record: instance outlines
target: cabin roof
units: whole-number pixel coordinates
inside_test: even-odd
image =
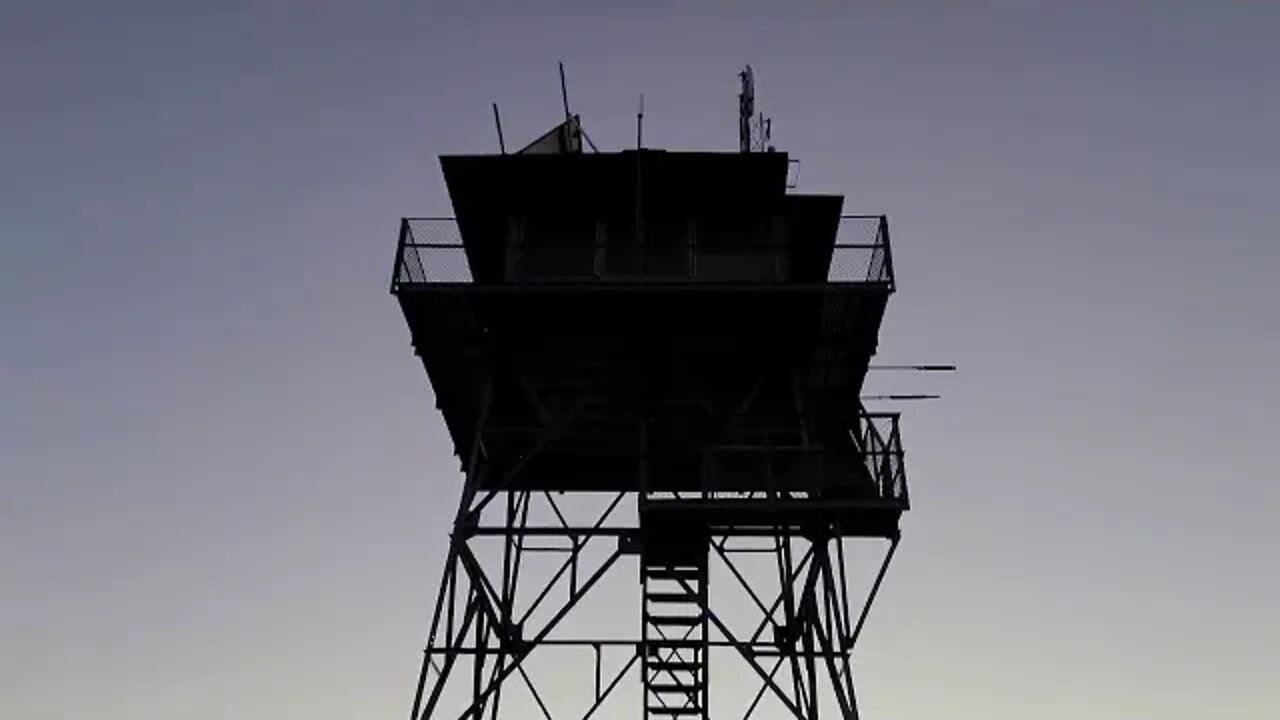
[[[442,155],[440,161],[455,213],[462,222],[471,217],[551,214],[561,218],[578,212],[599,215],[634,215],[637,195],[648,216],[677,216],[740,215],[744,209],[779,205],[786,195],[787,153],[683,152],[644,149],[610,153],[514,154],[500,155]]]

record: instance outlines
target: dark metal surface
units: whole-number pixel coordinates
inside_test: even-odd
[[[712,678],[733,675],[758,683],[758,692],[742,701],[744,719],[765,705],[794,718],[858,717],[850,657],[898,544],[900,516],[909,506],[898,413],[867,413],[859,398],[895,279],[886,217],[840,215],[840,196],[785,196],[785,154],[642,153],[446,157],[443,166],[458,217],[402,220],[391,282],[457,451],[463,483],[410,718],[557,717],[558,693],[543,685],[533,653],[553,647],[580,654],[585,701],[572,717],[619,716],[616,694],[629,685],[646,718],[725,718]],[[608,582],[639,597],[639,615],[602,631],[581,631],[575,612]],[[889,546],[864,602],[851,601],[849,545],[886,540]]]
[[[596,657],[607,648],[625,650],[631,657],[604,689],[598,663],[591,675],[595,698],[585,714],[594,714],[637,665],[648,717],[707,717],[714,697],[710,692],[710,659],[716,650],[726,650],[761,682],[761,698],[771,698],[797,718],[819,717],[819,687],[834,694],[841,717],[857,717],[849,658],[897,544],[896,519],[879,534],[892,543],[856,622],[852,615],[844,553],[847,532],[832,504],[779,490],[761,489],[758,497],[724,498],[709,493],[687,501],[675,494],[619,493],[586,525],[576,527],[553,493],[508,490],[528,463],[512,468],[486,491],[482,477],[496,471],[478,447],[472,452],[411,718],[436,718],[445,686],[463,683],[458,667],[470,668],[469,701],[464,696],[460,718],[496,717],[505,678],[517,676],[544,717],[555,717],[523,663],[539,647],[577,648]],[[638,559],[644,604],[640,635],[584,636],[556,632],[577,605],[601,579],[621,571],[622,557]],[[745,592],[758,612],[754,623],[730,618],[707,591],[708,569],[723,569]],[[534,537],[559,538],[565,544],[541,549],[565,555],[546,582],[523,588],[519,574]],[[748,579],[741,563],[764,550],[776,560],[777,578],[774,591]],[[864,459],[866,466],[885,470],[884,480],[900,484],[903,507],[906,495],[900,455],[869,449]],[[771,522],[744,525],[712,522],[706,513],[732,506],[756,506]],[[897,436],[896,415],[883,433],[868,424],[869,448],[890,448]],[[781,504],[811,508],[803,522],[788,522],[772,508]],[[502,553],[483,557],[473,545],[488,536],[502,539]],[[529,510],[535,504],[550,512],[552,525],[530,525]],[[730,546],[732,540],[752,537],[770,539],[773,548]],[[615,545],[603,558],[588,559],[588,550],[612,539]],[[492,417],[493,393],[486,393],[479,422],[482,427]],[[681,506],[686,502],[702,503],[701,512]],[[539,449],[556,430],[548,429]],[[619,510],[635,502],[632,513]]]

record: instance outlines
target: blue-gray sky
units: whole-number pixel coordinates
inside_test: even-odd
[[[407,712],[458,479],[428,385],[387,287],[398,217],[449,212],[435,155],[495,149],[489,102],[500,101],[509,144],[546,130],[560,113],[555,61],[567,62],[572,103],[601,147],[631,143],[637,94],[646,94],[646,144],[683,149],[735,147],[737,68],[751,61],[777,144],[801,159],[801,189],[848,193],[847,209],[891,215],[899,284],[881,341],[882,361],[958,362],[961,374],[912,387],[943,390],[945,401],[911,407],[905,427],[913,502],[902,545],[856,658],[863,709],[871,719],[1270,718],[1280,716],[1280,493],[1277,489],[1280,175],[1280,5],[1263,2],[1113,2],[821,3],[822,11],[708,2],[678,13],[583,2],[533,13],[503,4],[263,2],[6,3],[0,15],[0,716],[36,720],[90,714],[99,720],[402,717]]]

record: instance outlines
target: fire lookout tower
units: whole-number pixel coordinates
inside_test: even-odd
[[[696,718],[746,716],[767,705],[769,717],[858,717],[850,655],[898,542],[900,515],[909,507],[897,413],[869,413],[859,398],[894,281],[888,222],[882,215],[842,215],[843,197],[788,192],[788,154],[743,143],[738,152],[585,151],[576,115],[518,153],[443,156],[440,161],[456,217],[402,220],[392,284],[454,446],[464,481],[410,718],[554,717],[537,670],[580,668],[555,683],[555,700],[569,696],[568,683],[581,682],[585,699],[572,717]],[[887,547],[864,600],[852,599],[846,575],[846,544],[879,539]],[[593,595],[604,596],[603,629],[585,636],[576,615]],[[549,560],[549,580],[531,583],[531,560]]]

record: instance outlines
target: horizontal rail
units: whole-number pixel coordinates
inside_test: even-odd
[[[765,498],[803,492],[813,500],[831,499],[878,506],[887,504],[907,509],[909,504],[899,412],[860,412],[848,430],[848,441],[822,445],[804,444],[776,444],[767,433],[758,440],[738,437],[731,442],[704,446],[698,452],[699,470],[678,486],[660,491],[689,499],[734,499],[759,493]],[[541,452],[560,456],[569,455],[638,463],[648,456],[639,423],[625,423],[549,443]],[[542,427],[509,427],[487,429],[484,446],[498,457],[518,457],[536,446]]]
[[[472,230],[472,240],[464,244],[461,228],[453,217],[410,217],[401,220],[391,291],[403,285],[487,283],[649,283],[660,282],[790,284],[804,281],[885,285],[891,292],[894,283],[887,217],[874,215],[842,215],[823,279],[812,277],[814,258],[802,258],[796,245],[776,240],[780,221],[739,230],[695,223],[649,231],[661,242],[638,242],[632,227],[586,222],[576,229],[556,226],[540,228],[525,221],[510,220]],[[479,269],[472,266],[477,248],[482,248],[484,261]]]
[[[752,655],[763,657],[794,656],[801,659],[829,657],[839,659],[847,654],[839,650],[806,650],[802,648],[794,648],[780,649],[775,641],[758,640],[754,642],[736,642],[728,640],[711,639],[704,642],[696,641],[712,648],[739,648]],[[674,641],[655,638],[646,639],[606,638],[546,638],[537,643],[542,646],[577,647],[588,649],[595,647],[628,647],[657,646]],[[494,647],[479,647],[469,644],[450,648],[429,648],[425,651],[428,656],[453,654],[460,655],[495,654]]]
[[[439,248],[462,249],[466,246],[461,243],[420,242],[405,243],[405,247],[428,248]],[[832,247],[839,248],[866,249],[876,249],[883,246],[875,243],[837,243]],[[753,243],[748,249],[752,251],[762,249],[785,249],[790,247],[787,243],[771,242],[769,243]],[[583,248],[605,249],[611,247],[609,243],[603,242],[590,243],[577,246]]]
[[[885,217],[883,214],[842,214],[839,219],[846,220],[873,220],[878,221]],[[416,221],[446,221],[453,222],[457,220],[454,216],[411,216],[402,218],[411,222]]]
[[[732,445],[712,446],[703,450],[702,481],[705,491],[714,496],[726,491],[740,491],[747,486],[770,493],[800,491],[843,494],[876,502],[887,502],[907,507],[908,501],[903,452],[897,414],[878,414],[874,416],[862,415],[857,426],[849,431],[853,447],[840,448]]]

